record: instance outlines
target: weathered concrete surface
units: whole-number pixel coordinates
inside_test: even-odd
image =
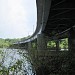
[[[75,29],[73,28],[71,28],[68,34],[68,41],[69,47],[69,51],[74,52],[75,52]]]
[[[46,39],[44,34],[38,34],[37,39],[37,50],[47,50],[47,46]]]

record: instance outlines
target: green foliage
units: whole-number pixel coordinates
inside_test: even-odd
[[[7,38],[7,39],[0,38],[0,48],[6,48],[13,44],[14,42],[23,41],[24,41],[30,37],[31,36],[26,36],[28,37],[18,38],[11,39]]]
[[[60,43],[59,47],[65,49],[69,48],[68,47],[68,38],[64,38],[66,39],[62,39],[60,42]]]
[[[32,47],[35,48],[36,48],[36,43],[32,43]]]
[[[56,45],[55,41],[50,41],[47,43],[47,47],[50,48],[56,47]]]
[[[68,38],[63,38],[65,39],[61,39],[59,42],[59,45],[60,49],[68,49]],[[54,41],[48,41],[47,46],[47,48],[55,48],[56,46],[56,42]]]
[[[0,38],[0,48],[5,48],[9,47],[12,43],[19,41],[19,39],[4,39]]]
[[[28,74],[27,73],[29,68],[31,68],[31,67],[30,63],[29,65],[27,64],[29,67],[26,66],[26,63],[30,61],[27,60],[28,55],[23,51],[17,50],[13,49],[15,50],[11,49],[5,49],[5,50],[1,48],[0,51],[0,75],[24,75],[22,74],[26,75],[30,75]],[[24,53],[24,55],[22,54]],[[25,54],[26,54],[26,55],[25,56]],[[16,58],[16,56],[17,56],[17,57]]]

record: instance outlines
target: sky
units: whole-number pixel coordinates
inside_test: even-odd
[[[36,28],[37,17],[36,4],[36,0],[0,0],[0,38],[20,38],[25,37],[29,35],[32,35]]]

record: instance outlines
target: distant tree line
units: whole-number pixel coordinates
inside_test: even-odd
[[[13,44],[14,43],[20,41],[24,41],[31,36],[27,36],[27,37],[20,38],[16,38],[12,39],[8,38],[6,39],[0,38],[0,48],[6,48]]]
[[[6,39],[0,38],[0,48],[3,48],[10,47],[8,46],[15,42],[19,41],[19,39],[8,39],[10,38]]]

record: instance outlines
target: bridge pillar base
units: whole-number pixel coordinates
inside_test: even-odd
[[[46,38],[44,34],[38,34],[37,39],[37,50],[46,50],[47,49],[47,45]]]

